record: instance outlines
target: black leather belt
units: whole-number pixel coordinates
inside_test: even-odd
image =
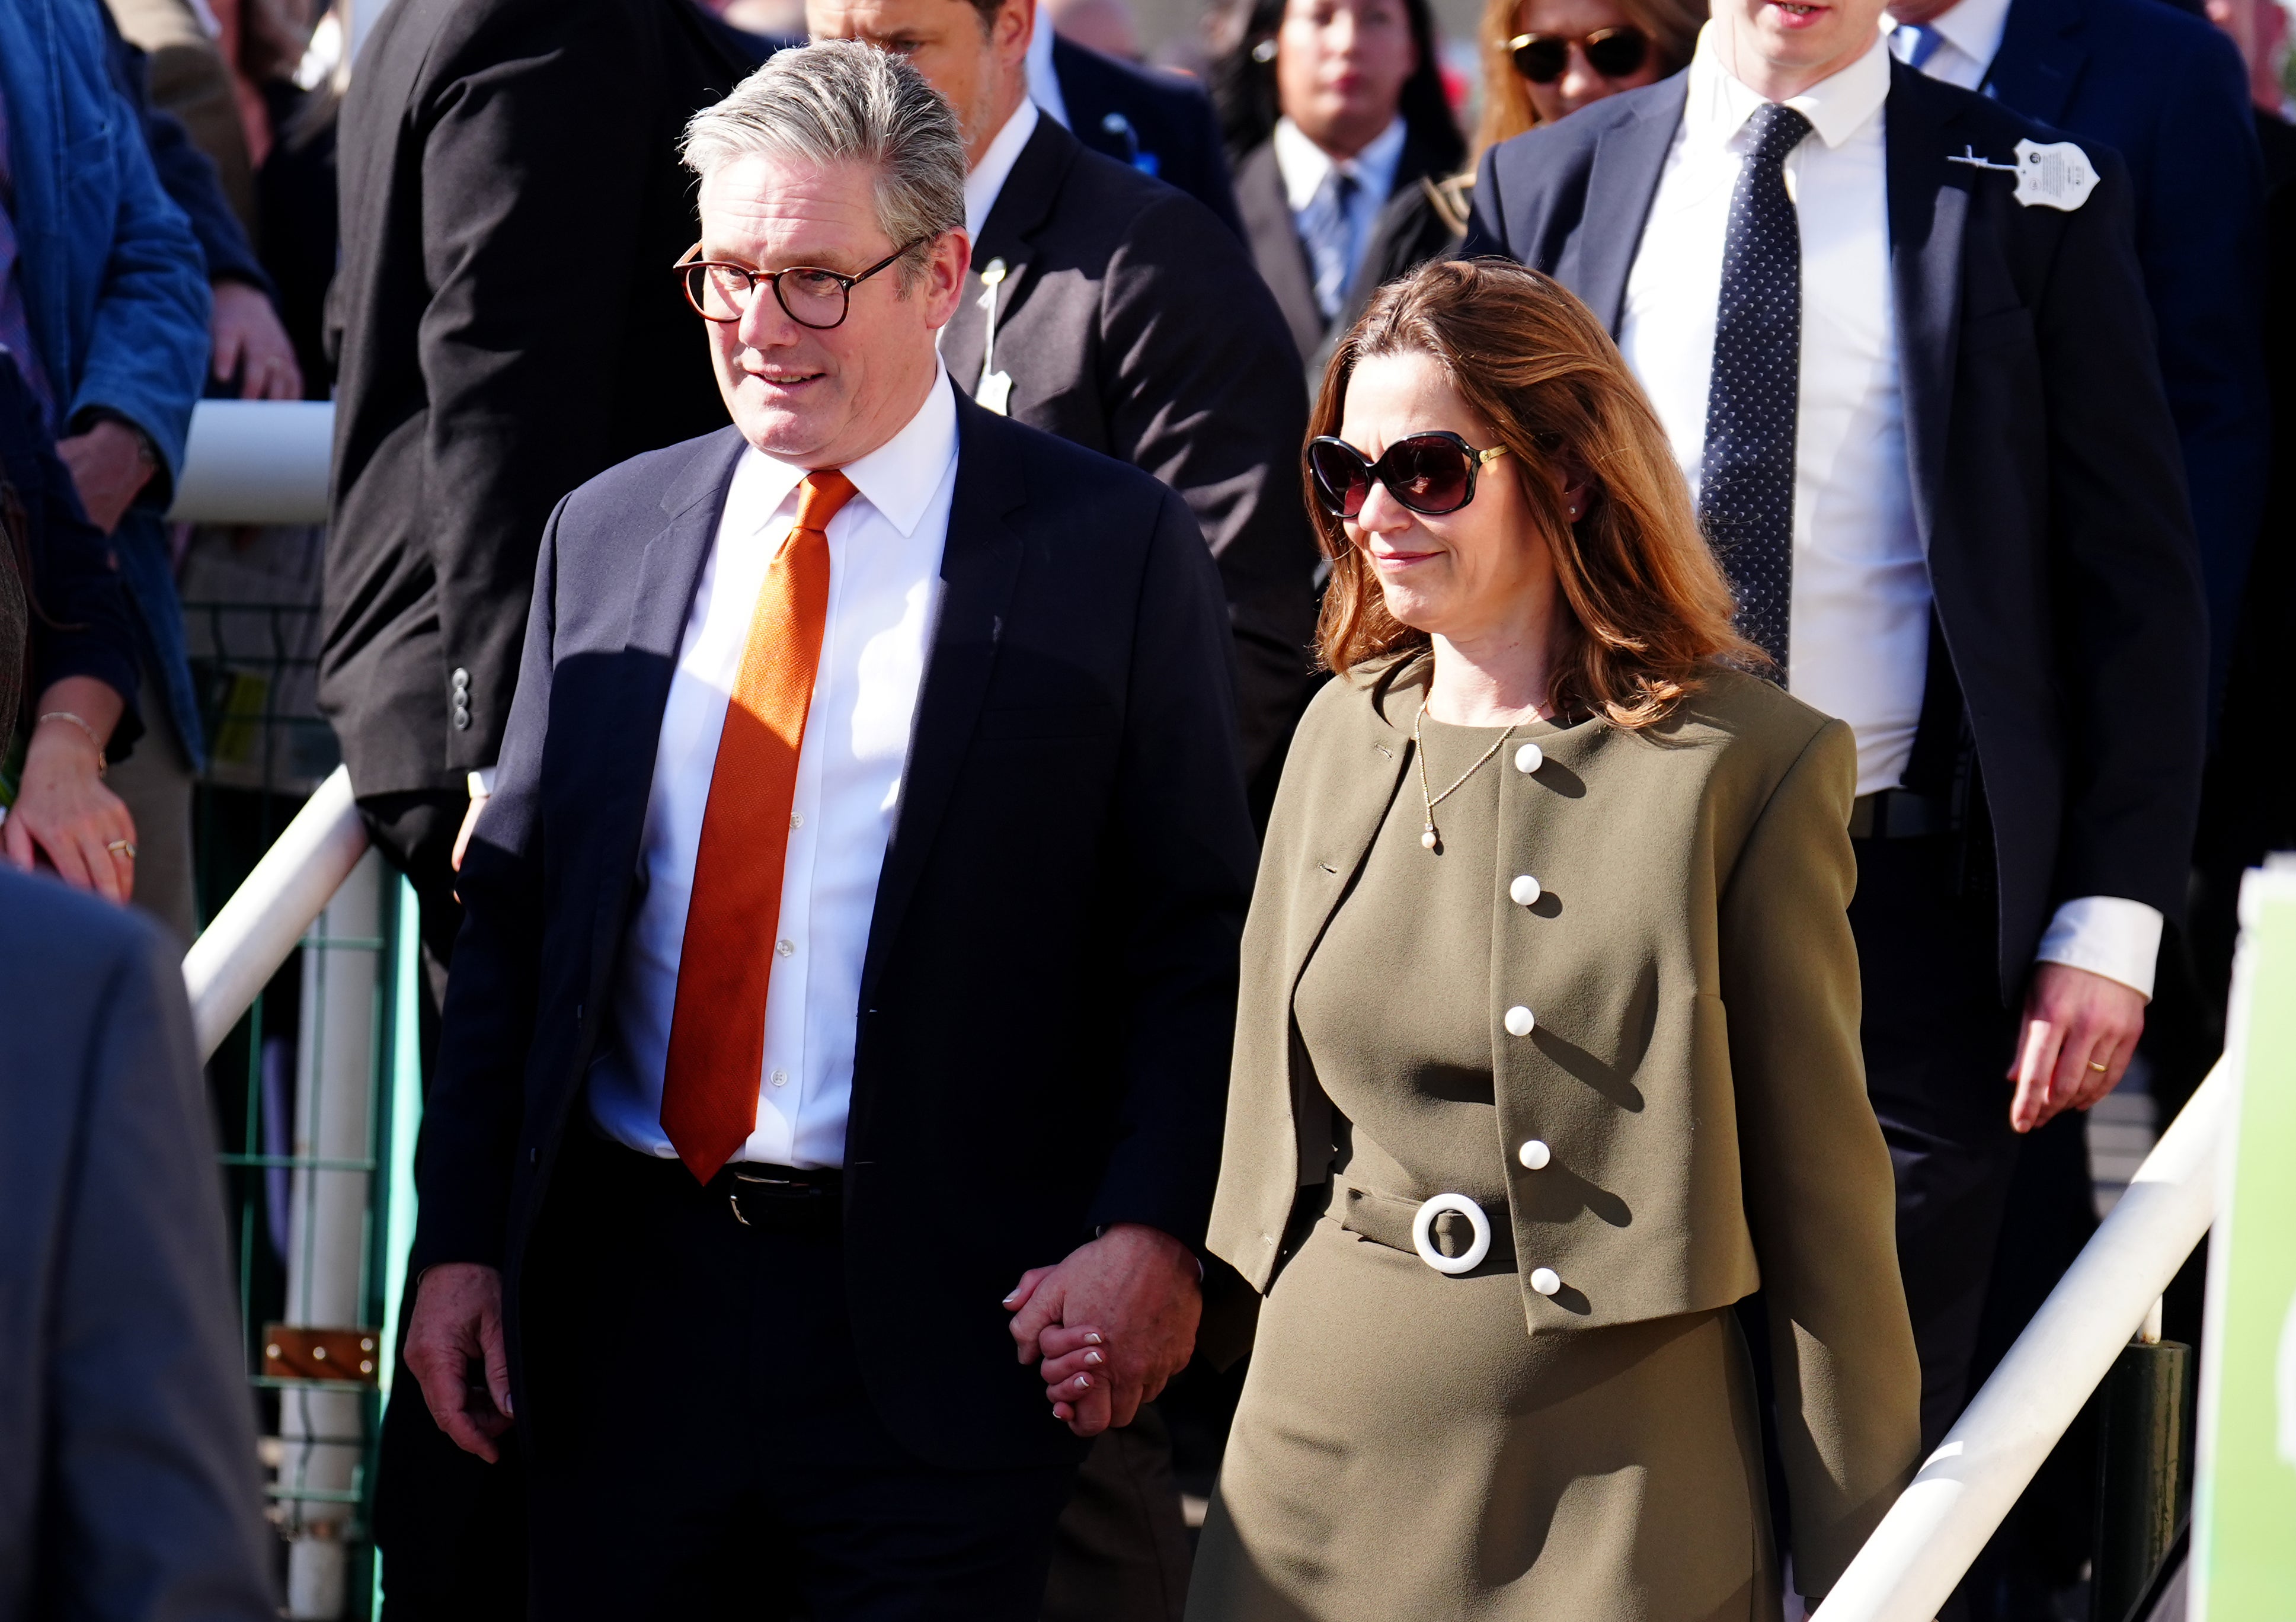
[[[1874,839],[1893,840],[1933,837],[1953,832],[1950,800],[1945,796],[1923,794],[1901,789],[1890,789],[1857,797],[1854,801],[1848,831],[1852,840]]]
[[[728,1162],[702,1186],[678,1159],[648,1156],[591,1134],[569,1135],[607,1176],[641,1182],[650,1188],[678,1197],[700,1196],[745,1226],[767,1225],[813,1229],[839,1223],[842,1210],[842,1171],[838,1168],[797,1168],[764,1163]]]

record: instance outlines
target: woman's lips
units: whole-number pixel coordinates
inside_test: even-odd
[[[1437,551],[1415,552],[1387,552],[1371,551],[1370,555],[1377,567],[1387,569],[1400,569],[1440,556]]]

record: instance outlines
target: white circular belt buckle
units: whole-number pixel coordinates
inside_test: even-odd
[[[1480,1265],[1488,1254],[1492,1242],[1492,1230],[1488,1216],[1478,1203],[1461,1193],[1447,1192],[1431,1197],[1417,1208],[1412,1227],[1414,1249],[1424,1263],[1436,1272],[1453,1275],[1465,1274]],[[1431,1224],[1437,1216],[1449,1210],[1467,1216],[1473,1234],[1472,1243],[1462,1256],[1447,1257],[1431,1242]]]

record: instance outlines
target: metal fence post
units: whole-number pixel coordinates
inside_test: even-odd
[[[2098,1509],[2093,1547],[2090,1622],[2126,1622],[2142,1603],[2189,1513],[2193,1479],[2192,1357],[2189,1346],[2161,1340],[2158,1303],[2137,1338],[2120,1351],[2100,1391]]]

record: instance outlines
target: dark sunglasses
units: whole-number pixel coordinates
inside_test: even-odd
[[[1518,73],[1531,84],[1546,85],[1556,81],[1568,69],[1570,46],[1578,44],[1595,74],[1612,80],[1632,76],[1643,67],[1648,56],[1650,39],[1642,30],[1630,25],[1598,30],[1578,39],[1561,35],[1521,34],[1504,42]]]
[[[1391,443],[1374,463],[1341,438],[1325,436],[1311,439],[1307,450],[1307,465],[1323,506],[1333,516],[1344,519],[1358,516],[1374,481],[1383,483],[1400,505],[1423,516],[1438,516],[1459,511],[1472,502],[1479,473],[1483,465],[1505,454],[1505,446],[1478,451],[1456,432],[1431,430]]]

